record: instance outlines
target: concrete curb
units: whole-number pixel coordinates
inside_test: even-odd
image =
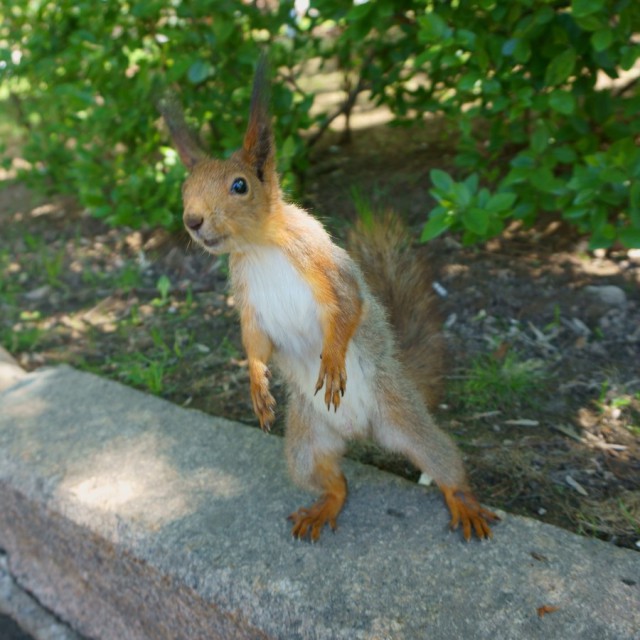
[[[36,640],[83,640],[80,636],[58,620],[38,603],[36,599],[19,587],[9,572],[7,559],[5,555],[0,553],[0,612],[11,617],[24,631],[28,633]]]
[[[286,515],[311,498],[292,487],[285,470],[281,440],[252,429],[179,407],[95,376],[62,367],[28,374],[0,395],[0,546],[6,550],[12,576],[49,609],[83,635],[94,638],[138,640],[236,638],[334,639],[415,638],[567,639],[596,640],[636,638],[640,623],[640,554],[581,537],[529,519],[510,516],[497,526],[493,542],[466,544],[447,530],[447,516],[439,494],[353,462],[344,466],[352,491],[336,535],[326,534],[316,546],[290,539]],[[545,605],[558,608],[541,617],[537,610]]]

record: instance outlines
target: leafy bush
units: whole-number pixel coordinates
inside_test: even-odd
[[[591,235],[592,246],[608,246],[618,239],[627,246],[640,246],[640,151],[638,147],[640,99],[637,82],[603,86],[600,80],[633,68],[640,54],[640,4],[635,0],[378,0],[354,4],[340,0],[317,0],[304,16],[295,15],[289,2],[244,3],[239,0],[202,0],[198,3],[109,0],[102,2],[1,0],[0,64],[4,65],[5,84],[17,96],[30,131],[27,156],[59,185],[67,185],[94,213],[116,223],[170,224],[179,207],[179,183],[185,174],[159,125],[153,99],[166,83],[178,87],[192,123],[205,123],[202,132],[209,148],[222,154],[238,146],[246,121],[251,78],[259,47],[266,44],[278,76],[273,85],[273,110],[276,117],[281,169],[291,184],[293,169],[304,174],[309,149],[338,113],[349,114],[360,92],[368,90],[373,101],[390,107],[400,122],[423,118],[426,111],[443,113],[455,126],[456,178],[437,171],[432,174],[436,204],[422,235],[425,240],[447,229],[462,230],[465,241],[472,242],[497,234],[511,218],[531,223],[542,211],[557,214]],[[344,103],[333,113],[308,114],[314,97],[297,82],[307,61],[344,72]]]
[[[56,186],[75,193],[82,204],[112,224],[143,224],[171,226],[180,207],[180,185],[185,173],[160,124],[155,102],[166,85],[176,86],[193,122],[205,123],[205,142],[210,149],[221,154],[239,146],[246,123],[253,70],[261,41],[270,41],[273,66],[288,65],[298,40],[279,36],[283,27],[297,25],[284,4],[273,13],[233,0],[202,0],[197,3],[168,3],[156,0],[94,2],[13,0],[3,4],[0,59],[5,69],[5,82],[18,99],[29,132],[25,154]],[[288,170],[296,161],[304,163],[303,144],[297,132],[309,126],[308,108],[311,101],[284,83],[274,83],[273,97],[283,169]]]
[[[447,228],[464,229],[465,238],[470,242],[497,234],[510,217],[532,222],[541,211],[557,213],[591,235],[591,247],[608,246],[618,239],[628,246],[640,246],[640,150],[638,146],[640,97],[636,85],[598,87],[601,78],[617,78],[620,70],[630,70],[640,56],[640,44],[633,37],[640,29],[640,4],[631,0],[574,0],[567,2],[522,0],[506,3],[489,0],[461,0],[457,3],[438,2],[418,19],[419,37],[426,49],[414,59],[415,66],[426,70],[432,82],[420,102],[428,109],[441,109],[458,119],[460,138],[457,150],[457,164],[483,182],[496,188],[494,200],[482,189],[474,199],[467,180],[443,189],[444,178],[433,174],[437,204],[423,233],[425,240]],[[446,195],[453,188],[459,195],[456,201]],[[516,196],[506,208],[507,192]]]

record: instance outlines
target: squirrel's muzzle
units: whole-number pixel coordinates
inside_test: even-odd
[[[185,213],[183,216],[184,223],[187,228],[193,231],[197,231],[203,225],[204,219],[202,215],[190,213]]]

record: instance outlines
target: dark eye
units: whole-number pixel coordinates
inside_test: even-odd
[[[246,182],[243,178],[236,178],[233,182],[231,188],[231,192],[237,194],[245,194],[248,190],[248,186]]]

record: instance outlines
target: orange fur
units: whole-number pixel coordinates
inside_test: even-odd
[[[337,527],[337,517],[342,509],[347,497],[347,484],[336,459],[332,458],[326,458],[317,463],[315,470],[316,475],[323,488],[322,496],[309,508],[301,508],[288,517],[293,522],[292,535],[297,538],[305,538],[308,534],[312,541],[317,541],[323,528],[327,523],[334,532]]]
[[[461,524],[465,540],[469,541],[471,537],[472,528],[478,538],[491,538],[493,535],[487,521],[496,521],[500,519],[496,514],[480,506],[472,494],[467,491],[462,491],[455,487],[440,485],[447,505],[451,514],[451,518],[450,525],[451,529],[457,529]]]

